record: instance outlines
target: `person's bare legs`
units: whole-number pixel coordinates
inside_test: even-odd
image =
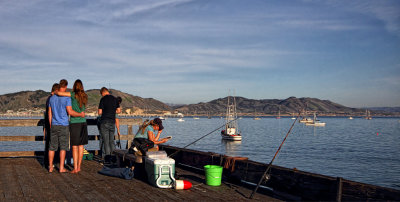
[[[53,172],[54,166],[53,168],[53,163],[55,152],[56,151],[53,151],[49,150],[48,153],[49,167],[49,169],[48,167],[50,173]]]
[[[79,166],[78,160],[79,162],[78,147],[80,146],[77,146],[73,145],[72,148],[72,152],[74,168],[72,172],[70,173],[77,173],[78,171],[78,164]]]
[[[81,166],[83,157],[84,147],[83,145],[79,145],[78,148],[78,162],[77,171],[80,172],[81,170]]]
[[[60,150],[60,167],[59,172],[62,173],[64,173],[68,171],[64,168],[64,164],[66,155],[66,150]]]

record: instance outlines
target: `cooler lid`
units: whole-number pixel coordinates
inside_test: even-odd
[[[163,164],[175,164],[175,160],[171,158],[166,157],[162,158],[158,158],[154,159],[155,158],[148,158],[147,156],[146,161],[147,162],[148,162],[152,164],[158,164],[156,165]]]
[[[155,159],[158,158],[162,158],[167,157],[167,153],[164,151],[150,151],[146,153],[146,157]]]

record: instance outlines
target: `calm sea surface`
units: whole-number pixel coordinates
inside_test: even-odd
[[[326,122],[326,127],[318,127],[306,126],[300,123],[296,123],[292,131],[274,162],[275,165],[291,168],[295,167],[300,170],[367,183],[393,188],[400,189],[400,118],[376,118],[369,120],[358,118],[351,120],[344,118],[328,118],[320,117],[321,121]],[[252,160],[265,163],[269,163],[293,122],[290,118],[277,119],[273,118],[263,118],[257,121],[249,117],[238,120],[243,139],[241,142],[230,142],[222,141],[218,130],[188,148],[230,155],[248,157]],[[174,118],[168,118],[163,124],[165,128],[162,136],[174,136],[167,144],[183,147],[224,124],[224,119],[216,118],[209,119],[201,118],[197,120],[187,117],[184,122],[179,122]],[[0,151],[15,151],[44,150],[43,142],[0,142]],[[42,135],[42,127],[2,127],[0,131],[0,135]],[[98,149],[98,142],[92,141],[85,147],[89,149]],[[97,127],[89,126],[89,134],[98,134]],[[123,134],[127,134],[127,127],[122,125],[121,129]]]

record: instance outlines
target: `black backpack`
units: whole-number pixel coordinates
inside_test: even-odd
[[[149,148],[153,148],[155,143],[145,138],[134,138],[134,139],[130,148],[129,149],[129,153],[134,153],[134,151],[133,147],[135,147],[143,154],[141,155],[146,155],[146,151],[147,152]]]

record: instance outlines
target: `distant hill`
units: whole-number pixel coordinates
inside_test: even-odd
[[[326,100],[322,100],[315,98],[302,98],[290,97],[286,99],[266,99],[258,100],[241,97],[236,97],[237,110],[240,115],[254,115],[255,112],[258,115],[277,115],[279,110],[282,115],[290,115],[297,112],[307,106],[306,110],[309,112],[314,111],[322,115],[364,115],[366,109],[351,108]],[[127,112],[139,114],[162,114],[166,112],[179,112],[188,115],[224,115],[226,109],[227,97],[213,100],[209,102],[196,104],[182,105],[167,104],[152,98],[144,98],[119,91],[120,90],[110,89],[112,95],[123,98],[122,104],[123,112]],[[10,110],[15,112],[20,111],[34,110],[37,112],[44,109],[46,100],[50,93],[42,90],[24,91],[2,95],[0,95],[0,113],[4,113]],[[87,112],[96,112],[101,96],[98,89],[92,89],[85,92],[88,94],[88,101]],[[392,112],[387,112],[389,108],[385,109],[381,109],[373,108],[371,112],[374,115],[399,115],[398,108],[390,109]],[[384,110],[382,111],[373,111],[375,110]]]
[[[36,91],[25,91],[14,93],[7,94],[3,95],[0,96],[0,112],[4,113],[8,110],[19,111],[17,110],[24,109],[41,108],[45,108],[46,99],[51,94],[48,92],[46,92],[42,90],[38,90]]]
[[[161,113],[166,111],[170,111],[171,109],[170,107],[162,102],[152,98],[144,98],[119,91],[120,90],[110,89],[111,92],[110,92],[113,96],[118,97],[118,96],[122,98],[122,102],[121,104],[123,110],[135,107],[135,110],[139,110],[139,109],[146,112],[147,113]],[[85,92],[88,94],[88,108],[89,108],[93,110],[97,110],[99,102],[101,97],[99,89],[92,89]]]
[[[281,114],[289,114],[296,113],[301,110],[307,105],[306,111],[314,111],[327,114],[329,113],[346,114],[359,113],[363,113],[364,110],[355,108],[351,108],[332,102],[328,100],[322,100],[314,98],[302,98],[290,97],[286,99],[282,100],[276,99],[265,99],[261,100],[249,99],[242,97],[236,97],[237,111],[238,113],[251,115],[255,113],[260,114],[267,114],[271,115],[276,114],[280,111]],[[184,113],[195,112],[198,114],[204,114],[211,113],[216,114],[220,113],[220,114],[224,113],[226,109],[226,105],[228,97],[221,98],[205,103],[193,104],[182,106],[175,109]]]
[[[0,112],[4,113],[8,110],[13,110],[14,112],[23,110],[36,109],[40,108],[43,109],[45,108],[46,99],[51,94],[42,90],[37,90],[35,91],[24,91],[10,94],[0,95]],[[123,110],[130,109],[132,112],[137,110],[141,111],[145,111],[147,113],[162,113],[166,111],[170,111],[171,109],[169,106],[159,101],[152,98],[142,98],[138,96],[134,96],[114,89],[110,89],[112,95],[116,97],[120,96],[123,100],[121,105],[122,105]],[[87,105],[88,112],[92,112],[97,110],[99,102],[101,97],[99,89],[93,89],[86,91],[88,96],[88,107]]]
[[[364,109],[367,109],[375,111],[390,112],[396,112],[400,113],[400,107],[371,107],[367,108]]]

